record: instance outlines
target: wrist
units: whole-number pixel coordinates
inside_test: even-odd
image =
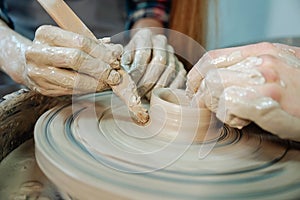
[[[162,22],[154,18],[142,18],[138,20],[133,24],[133,25],[131,30],[129,31],[131,32],[130,35],[133,36],[139,29],[144,28],[154,28],[150,30],[156,34],[162,34],[163,32],[162,28],[164,27]]]

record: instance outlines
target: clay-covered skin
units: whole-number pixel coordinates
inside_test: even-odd
[[[33,43],[31,41],[18,34],[9,28],[5,23],[0,20],[0,47],[1,45],[0,52],[0,70],[1,70],[10,75],[10,76],[14,81],[18,83],[25,84],[24,78],[23,77],[23,73],[26,66],[25,52],[28,46],[29,46]]]
[[[300,141],[300,107],[298,106],[300,98],[300,48],[281,44],[261,43],[257,44],[211,51],[204,55],[188,74],[187,87],[187,93],[192,99],[193,104],[199,106],[205,106],[217,114],[217,117],[224,122],[233,127],[241,128],[247,125],[252,121],[268,131],[277,135],[282,138]]]
[[[1,41],[2,47],[1,58],[1,69],[11,76],[15,81],[23,84],[35,91],[48,96],[56,96],[97,92],[112,88],[114,92],[124,100],[140,123],[145,123],[148,119],[148,115],[145,109],[141,106],[140,97],[145,95],[149,99],[152,91],[157,82],[159,87],[183,88],[186,77],[186,72],[182,64],[176,57],[172,48],[167,42],[167,38],[161,34],[154,34],[148,29],[142,29],[135,34],[127,46],[124,55],[122,46],[118,44],[111,44],[109,39],[94,40],[79,34],[64,30],[55,26],[44,25],[38,28],[35,35],[34,41],[30,41],[11,30],[3,23],[1,26]],[[120,73],[120,60],[122,55],[122,65],[131,77],[123,77]],[[134,87],[130,87],[134,82],[137,86]]]
[[[84,36],[72,32],[66,31],[54,26],[45,25],[38,28],[32,45],[26,51],[26,59],[27,65],[25,73],[29,87],[45,95],[51,96],[102,91],[110,88],[110,85],[115,85],[119,83],[121,78],[119,73],[115,69],[119,68],[117,61],[120,57],[123,50],[121,45],[106,44],[101,41],[102,40],[96,41]]]
[[[129,76],[123,71],[120,68],[119,60],[123,51],[123,46],[116,44],[112,44],[108,38],[97,40],[90,39],[87,37],[52,26],[41,26],[37,31],[35,36],[34,43],[26,52],[27,63],[30,63],[27,71],[31,82],[34,82],[34,89],[42,93],[49,95],[49,88],[53,88],[51,95],[56,95],[71,94],[102,91],[111,88],[126,104],[137,122],[142,124],[147,122],[149,117],[146,109],[142,107],[136,86]]]
[[[0,25],[0,43],[1,47],[0,54],[1,69],[14,79],[13,80],[45,95],[50,96],[58,96],[62,95],[100,91],[111,88],[108,85],[115,85],[119,83],[121,78],[119,73],[114,69],[119,69],[119,64],[118,60],[123,52],[123,46],[105,43],[101,40],[95,41],[81,35],[66,31],[54,26],[41,26],[36,32],[35,38],[33,42],[18,34],[1,22]]]
[[[120,58],[124,48],[120,45],[110,43],[110,38],[105,38],[97,40],[93,40],[87,37],[72,32],[66,31],[54,26],[42,26],[38,28],[33,42],[25,38],[13,31],[4,23],[0,23],[1,51],[0,57],[1,65],[1,69],[11,76],[17,82],[25,85],[31,89],[47,96],[58,96],[72,94],[78,94],[101,91],[112,88],[115,93],[123,99],[136,120],[140,123],[146,123],[148,120],[148,113],[141,105],[140,98],[137,93],[136,86],[128,87],[134,83],[127,74],[120,74]]]
[[[150,97],[152,89],[157,87],[161,87],[184,88],[186,79],[186,71],[181,62],[177,58],[174,53],[174,49],[168,44],[167,38],[163,34],[159,34],[153,33],[150,29],[144,28],[136,32],[129,43],[124,49],[124,53],[121,58],[121,66],[129,73],[133,80],[138,86],[138,91],[139,95],[143,96]]]

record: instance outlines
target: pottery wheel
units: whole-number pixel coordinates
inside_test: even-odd
[[[135,124],[125,113],[127,112],[125,106],[116,102],[111,91],[82,97],[71,104],[53,109],[45,113],[38,121],[35,130],[36,159],[41,169],[52,182],[66,194],[76,199],[195,199],[280,199],[295,198],[300,196],[300,151],[290,148],[285,142],[281,143],[269,135],[248,129],[241,131],[224,127],[214,131],[221,131],[217,138],[201,143],[193,143],[188,145],[164,140],[148,132],[146,127],[141,127]]]

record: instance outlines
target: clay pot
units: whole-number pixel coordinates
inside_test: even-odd
[[[154,127],[161,126],[161,129],[159,135],[162,139],[171,140],[175,139],[179,142],[187,142],[191,141],[196,142],[201,142],[212,139],[218,137],[218,134],[215,132],[211,133],[208,131],[210,126],[215,124],[216,120],[214,116],[208,109],[204,108],[196,108],[190,106],[190,101],[185,94],[184,90],[165,88],[158,88],[153,90],[153,91],[150,103],[150,108],[149,112],[152,125],[148,128]]]

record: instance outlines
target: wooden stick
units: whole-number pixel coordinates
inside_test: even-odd
[[[83,35],[84,35],[93,39],[97,40],[97,39],[94,35],[88,28],[73,11],[63,0],[37,0],[57,24],[62,28],[69,31]]]

